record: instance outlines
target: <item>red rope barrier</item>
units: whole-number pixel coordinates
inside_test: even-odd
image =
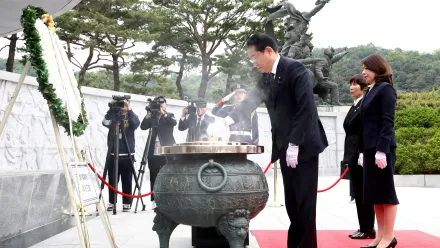
[[[334,184],[327,188],[322,190],[318,190],[317,192],[319,193],[327,191],[334,187],[337,183],[338,184],[341,179],[345,176],[349,169],[348,166],[340,177]]]
[[[112,186],[106,181],[103,179],[101,175],[97,173],[98,178],[107,186],[113,191],[123,196],[133,198],[140,198],[148,196],[149,196],[154,193],[152,192],[151,192],[141,195],[134,195],[126,194],[117,190],[117,189]],[[325,189],[316,191],[319,193],[327,191],[331,189],[338,184],[341,179],[345,176],[349,169],[348,170],[348,166],[346,169],[337,181],[329,187]],[[265,170],[264,169],[264,174],[266,174],[272,164],[272,162],[270,162],[267,166]],[[95,173],[95,168],[90,164],[92,163],[88,163],[88,165],[93,172]]]
[[[102,178],[102,176],[97,173],[98,178],[113,191],[123,196],[131,198],[140,198],[148,196],[149,196],[154,193],[152,192],[150,192],[146,194],[140,195],[134,195],[126,194],[117,190],[117,189],[112,186]],[[94,167],[90,164],[92,163],[88,163],[88,165],[95,174],[95,170]]]
[[[272,164],[272,162],[269,162],[269,163],[264,171],[264,173],[265,175]]]

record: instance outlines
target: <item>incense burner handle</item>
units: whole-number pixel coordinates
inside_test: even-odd
[[[208,192],[213,193],[219,191],[226,185],[227,179],[227,173],[224,167],[220,164],[210,159],[208,163],[203,164],[200,168],[198,172],[197,179],[200,187],[204,190]],[[217,168],[221,172],[223,176],[223,180],[220,184],[220,185],[213,187],[207,186],[202,180],[202,172],[208,168]]]

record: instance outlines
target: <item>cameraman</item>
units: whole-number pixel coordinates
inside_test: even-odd
[[[190,138],[188,137],[194,137],[195,141],[199,141],[201,138],[208,137],[207,131],[209,124],[211,124],[215,122],[215,118],[206,114],[207,109],[206,107],[206,103],[203,103],[204,107],[197,107],[196,113],[197,117],[197,119],[195,122],[195,129],[190,128],[190,121],[189,118],[190,116],[188,112],[188,107],[185,107],[182,111],[182,115],[179,121],[178,130],[180,131],[184,131],[188,129],[189,128],[187,139],[187,141],[192,141],[188,139]],[[195,133],[194,135],[193,133],[193,129]]]
[[[166,164],[167,160],[165,156],[155,156],[154,153],[155,148],[162,146],[170,146],[175,144],[175,140],[173,136],[173,130],[177,123],[175,119],[174,114],[166,112],[167,105],[164,97],[158,95],[153,101],[147,109],[147,113],[141,124],[141,130],[147,130],[153,127],[151,134],[151,140],[147,156],[148,161],[148,165],[150,172],[150,186],[152,191],[157,176],[162,166]],[[150,109],[152,104],[160,104],[160,110]],[[153,207],[153,209],[155,208],[154,195],[151,195],[151,199]],[[152,126],[153,122],[157,123],[157,127]]]
[[[259,136],[258,125],[258,117],[256,111],[253,111],[251,116],[244,116],[243,113],[240,117],[240,121],[229,126],[230,130],[230,136],[229,140],[237,142],[246,142],[250,144],[258,145]],[[232,111],[235,109],[236,105],[240,103],[245,99],[246,95],[246,86],[243,84],[238,84],[231,87],[231,94],[226,96],[218,102],[216,106],[212,110],[212,114],[219,117],[224,118]],[[224,105],[224,103],[230,100],[232,98],[235,105]]]
[[[105,166],[108,168],[109,182],[113,187],[117,189],[117,182],[114,186],[114,150],[113,146],[114,138],[114,126],[112,125],[113,115],[118,115],[121,120],[120,129],[124,128],[125,135],[128,145],[128,149],[125,141],[122,137],[122,129],[119,138],[119,150],[118,173],[118,183],[120,176],[122,183],[122,189],[123,193],[130,194],[132,193],[132,163],[131,158],[134,162],[135,146],[135,137],[134,132],[140,126],[140,121],[137,115],[132,110],[130,106],[129,100],[125,99],[124,101],[124,107],[119,110],[110,108],[102,122],[103,126],[109,128],[108,139],[108,146],[113,148],[109,151],[110,155],[107,157]],[[107,211],[113,211],[114,205],[117,201],[115,198],[115,194],[109,187],[109,203]],[[132,199],[128,197],[123,197],[123,211],[125,212],[129,211],[131,207]]]

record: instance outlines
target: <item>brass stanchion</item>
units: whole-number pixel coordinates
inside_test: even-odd
[[[277,160],[274,164],[274,202],[268,206],[271,207],[275,207],[277,208],[285,206],[283,204],[278,202],[277,193],[277,184],[278,170],[279,160]]]

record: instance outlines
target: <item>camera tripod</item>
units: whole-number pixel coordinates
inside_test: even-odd
[[[162,141],[160,133],[155,129],[159,126],[158,125],[159,120],[160,116],[159,113],[153,111],[150,118],[150,123],[151,125],[149,129],[149,133],[146,144],[143,154],[142,159],[139,170],[138,171],[138,178],[140,178],[140,187],[142,187],[143,180],[145,171],[145,169],[148,159],[148,154],[150,149],[152,136],[153,135],[153,131],[156,133],[160,143],[162,144]],[[136,199],[135,213],[137,213],[137,209],[139,200],[139,198]],[[133,194],[134,196],[136,192],[136,188],[135,187]],[[145,210],[145,206],[142,201],[143,207],[143,211]],[[165,155],[166,162],[168,163],[168,159]],[[153,189],[150,190],[153,191]]]
[[[131,169],[135,180],[135,189],[138,188],[140,193],[140,186],[138,182],[138,178],[136,175],[133,158],[130,150],[128,142],[126,137],[124,128],[121,128],[120,126],[123,119],[120,113],[120,108],[111,108],[111,127],[110,129],[113,134],[111,137],[113,138],[111,145],[108,150],[106,159],[106,164],[104,169],[103,175],[104,181],[107,176],[108,168],[109,163],[107,163],[107,159],[111,159],[111,152],[113,149],[113,179],[108,178],[114,183],[112,185],[117,188],[119,176],[118,172],[119,154],[119,139],[123,138],[125,147],[126,146],[131,165]],[[113,213],[115,216],[116,212],[117,192],[111,192],[114,196],[114,202]],[[101,186],[101,190],[99,198],[100,200],[102,196],[102,191],[104,188],[104,184],[102,181]],[[145,210],[145,205],[141,199],[143,205]]]
[[[200,131],[198,130],[197,129],[197,115],[192,113],[188,115],[188,127],[189,125],[187,137],[187,142],[192,142],[196,141],[196,136],[197,138],[196,131]]]

